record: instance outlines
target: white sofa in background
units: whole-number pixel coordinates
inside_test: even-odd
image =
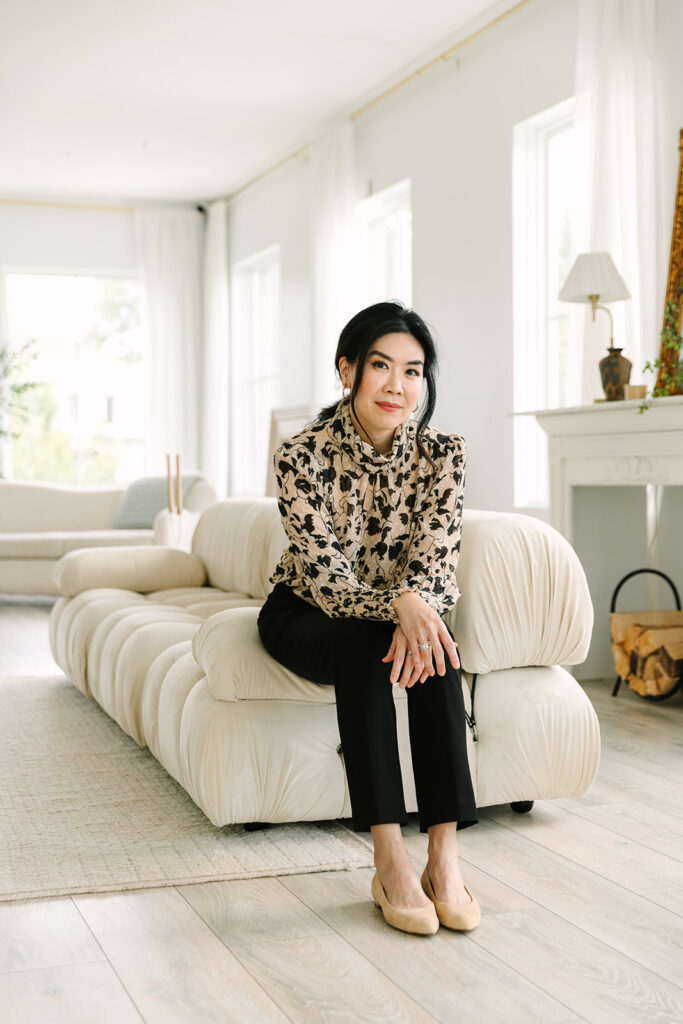
[[[111,547],[171,542],[166,519],[161,531],[153,529],[123,529],[115,527],[116,518],[127,488],[122,486],[96,489],[87,489],[32,482],[0,480],[0,593],[29,594],[58,594],[52,576],[56,563],[66,552],[85,547]],[[215,491],[205,480],[199,479],[191,487],[185,500],[187,511],[198,513],[216,501]]]
[[[72,552],[60,561],[54,575],[63,595],[51,612],[50,639],[55,660],[85,696],[94,698],[139,745],[145,745],[215,824],[333,819],[351,814],[332,687],[316,685],[281,667],[262,647],[257,630],[257,615],[269,589],[269,579],[286,542],[275,499],[227,499],[202,512],[189,552],[157,548]],[[584,691],[562,664],[578,664],[586,658],[594,614],[583,569],[569,543],[550,526],[524,515],[465,510],[458,580],[462,595],[448,620],[459,644],[466,709],[471,707],[471,684],[477,678],[474,704],[478,741],[468,728],[468,752],[478,806],[582,795],[590,788],[599,763],[600,737],[597,717]],[[417,809],[409,746],[406,691],[394,687],[407,810]]]

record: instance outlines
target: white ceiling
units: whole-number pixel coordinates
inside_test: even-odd
[[[215,0],[2,0],[0,7],[0,197],[177,200],[207,199],[228,194],[309,140],[332,116],[351,110],[515,3],[509,0]]]

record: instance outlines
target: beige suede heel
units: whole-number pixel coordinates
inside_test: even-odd
[[[426,907],[410,908],[403,909],[395,907],[388,902],[386,894],[377,874],[375,872],[371,887],[372,896],[375,903],[382,911],[386,922],[394,928],[411,933],[429,935],[436,933],[439,927],[439,921],[433,903]]]
[[[427,896],[432,900],[440,923],[449,929],[466,931],[474,928],[479,924],[481,917],[481,910],[477,900],[472,895],[465,885],[465,890],[470,897],[471,902],[466,904],[451,904],[437,901],[434,892],[428,873],[428,866],[426,865],[421,878],[422,887]]]

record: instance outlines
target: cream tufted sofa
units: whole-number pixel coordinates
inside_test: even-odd
[[[51,611],[50,636],[54,658],[82,693],[95,699],[139,745],[145,745],[215,824],[331,819],[351,814],[331,685],[317,686],[280,666],[262,649],[257,630],[257,614],[269,590],[268,580],[286,542],[274,499],[228,499],[203,511],[194,534],[191,553],[152,546],[103,552],[95,549],[69,553],[58,564],[54,576],[63,596]],[[525,515],[465,510],[458,578],[462,596],[448,621],[459,643],[466,708],[471,708],[471,687],[476,677],[474,727],[468,728],[468,750],[477,803],[481,807],[508,801],[526,810],[534,799],[583,795],[591,786],[599,762],[600,738],[597,716],[578,682],[561,666],[582,663],[589,649],[593,612],[584,572],[573,549],[556,530]],[[417,809],[409,746],[406,692],[394,686],[406,806]]]
[[[27,594],[57,594],[53,574],[56,563],[66,552],[85,547],[114,547],[165,542],[169,531],[167,518],[154,529],[124,529],[113,526],[126,490],[125,486],[90,489],[33,482],[0,480],[0,593]],[[215,490],[204,479],[198,479],[190,488],[185,503],[187,513],[183,524],[216,500]]]

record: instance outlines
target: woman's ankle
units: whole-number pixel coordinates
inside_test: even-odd
[[[371,833],[373,841],[374,855],[376,865],[378,859],[385,861],[400,860],[407,857],[407,852],[399,824],[394,824],[371,826]]]
[[[383,870],[403,870],[412,864],[405,846],[402,842],[399,844],[383,844],[374,848],[374,863],[377,868]]]
[[[430,861],[447,860],[458,856],[457,829],[457,823],[453,822],[428,827],[428,857]]]

